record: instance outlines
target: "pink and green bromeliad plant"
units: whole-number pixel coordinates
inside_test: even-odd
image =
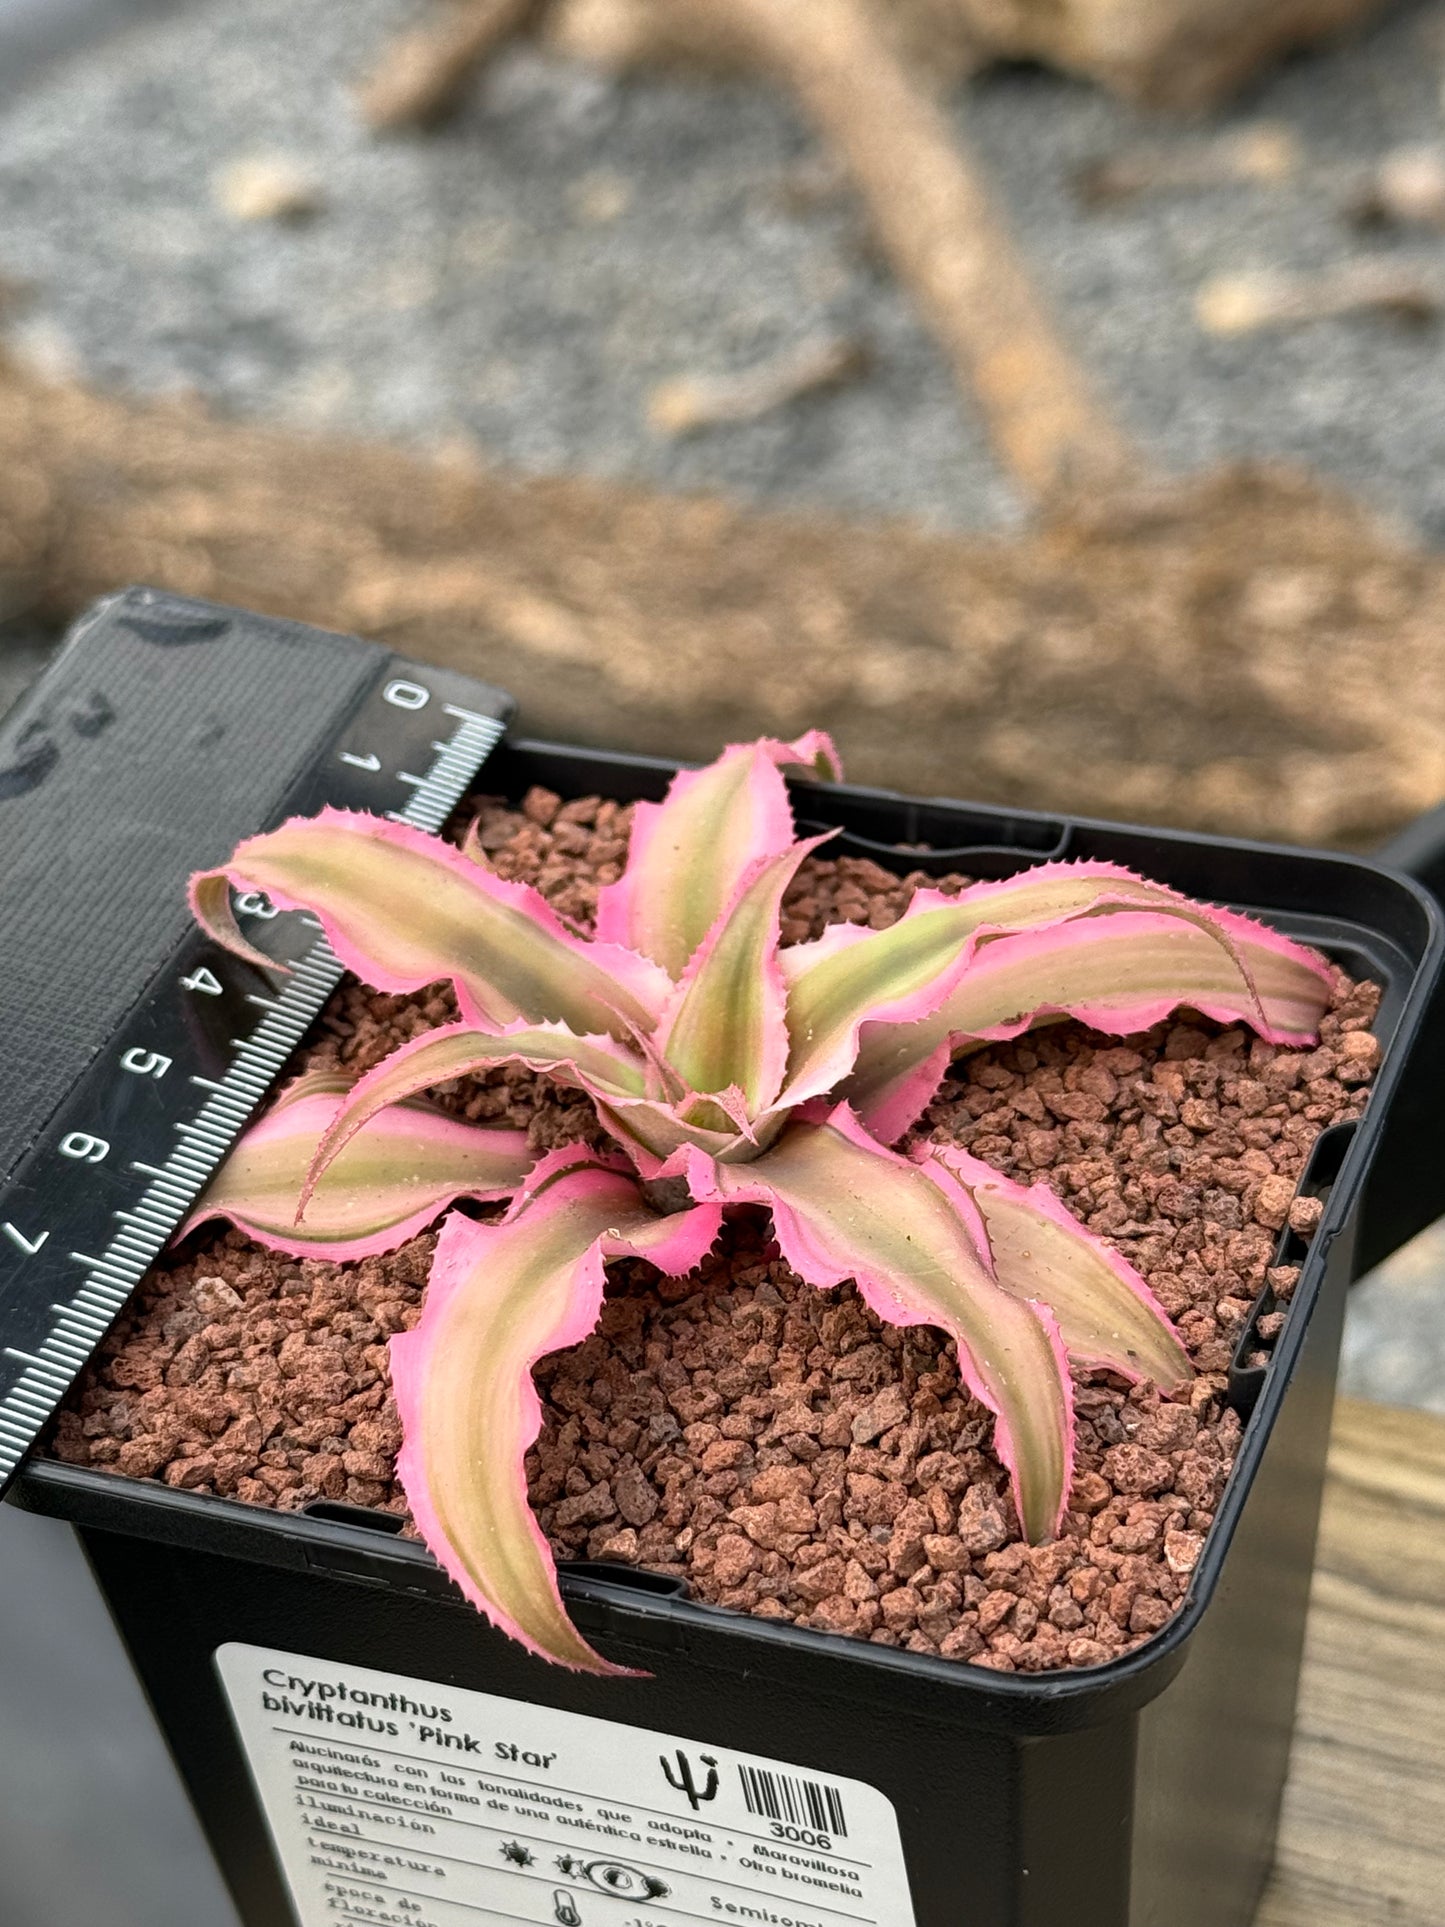
[[[633,1256],[680,1277],[707,1255],[730,1205],[765,1206],[787,1263],[820,1289],[851,1281],[882,1320],[940,1327],[954,1343],[962,1381],[995,1415],[994,1439],[1027,1538],[1056,1532],[1072,1485],[1071,1361],[1178,1390],[1192,1369],[1166,1314],[1125,1259],[1074,1219],[1046,1184],[1025,1188],[955,1147],[923,1141],[898,1152],[958,1054],[1068,1016],[1115,1035],[1143,1031],[1182,1005],[1289,1046],[1311,1043],[1330,994],[1329,968],[1314,954],[1245,916],[1202,905],[1107,862],[1051,863],[953,895],[922,888],[891,928],[835,924],[814,941],[781,947],[781,903],[802,861],[827,838],[796,841],[785,777],[837,779],[832,743],[815,734],[730,747],[712,766],[678,774],[662,803],[637,805],[626,871],[600,891],[594,939],[566,926],[534,888],[498,878],[473,840],[461,846],[373,816],[327,811],[241,843],[224,869],[193,879],[192,902],[202,925],[227,948],[272,967],[246,943],[229,908],[232,885],[318,916],[339,958],[371,987],[401,994],[449,979],[463,1018],[406,1044],[353,1085],[333,1074],[302,1077],[240,1141],[190,1221],[226,1218],[263,1244],[294,1255],[349,1261],[398,1247],[460,1199],[511,1202],[492,1223],[455,1210],[442,1221],[421,1322],[390,1345],[404,1439],[398,1470],[417,1528],[469,1600],[530,1650],[580,1670],[619,1672],[586,1644],[565,1614],[548,1545],[528,1505],[523,1458],[542,1421],[530,1370],[542,1355],[583,1341],[599,1319],[607,1260]],[[422,1098],[427,1090],[510,1062],[586,1092],[616,1151],[571,1145],[534,1159],[524,1133],[463,1122]]]

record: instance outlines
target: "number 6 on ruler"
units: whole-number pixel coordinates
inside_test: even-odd
[[[111,1146],[104,1138],[80,1131],[72,1131],[61,1140],[58,1147],[61,1154],[69,1158],[82,1160],[89,1163],[99,1163],[108,1156]]]

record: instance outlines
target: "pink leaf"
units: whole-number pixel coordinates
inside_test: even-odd
[[[489,871],[493,869],[489,853],[484,848],[481,841],[481,817],[474,817],[464,833],[460,847],[463,855],[470,861]]]
[[[514,1025],[498,1034],[478,1030],[464,1023],[433,1029],[399,1047],[355,1084],[316,1147],[311,1177],[318,1180],[355,1134],[388,1108],[433,1087],[513,1061],[582,1087],[597,1100],[642,1096],[645,1076],[641,1064],[610,1037],[577,1038],[562,1025]],[[303,1201],[311,1196],[309,1183]]]
[[[189,900],[192,914],[201,928],[225,950],[264,970],[289,974],[290,966],[273,960],[246,939],[235,919],[231,904],[230,881],[225,872],[197,872],[189,879]]]
[[[828,732],[812,728],[791,742],[769,747],[781,747],[780,765],[784,774],[829,783],[840,783],[843,779],[842,763],[836,746]]]
[[[1071,1017],[1100,1030],[1125,1036],[1147,1029],[1183,1006],[1221,1022],[1252,1022],[1271,1043],[1310,1043],[1329,999],[1328,971],[1310,952],[1271,933],[1272,943],[1237,943],[1251,968],[1248,982],[1230,947],[1195,917],[1174,912],[1119,909],[983,939],[944,1002],[933,1014],[912,1025],[864,1025],[855,1071],[841,1090],[873,1132],[891,1141],[909,1127],[932,1095],[923,1068],[941,1063],[940,1048],[948,1042],[1007,1040],[1050,1018]]]
[[[1077,1221],[1046,1183],[1022,1187],[957,1147],[936,1144],[925,1152],[955,1176],[982,1215],[993,1265],[1000,1284],[1018,1298],[1045,1304],[1056,1319],[1067,1354],[1080,1362],[1113,1370],[1131,1379],[1149,1378],[1166,1391],[1188,1383],[1194,1372],[1169,1318],[1138,1272],[1116,1250]]]
[[[681,1146],[693,1146],[723,1157],[747,1138],[723,1105],[733,1103],[730,1092],[705,1101],[684,1090],[677,1104],[643,1095],[648,1066],[609,1037],[577,1038],[561,1026],[514,1025],[497,1035],[462,1024],[438,1028],[401,1046],[357,1083],[317,1147],[313,1172],[317,1176],[365,1122],[412,1095],[500,1064],[516,1061],[585,1091],[597,1108],[599,1118],[647,1179],[675,1173],[666,1163]],[[688,1121],[680,1114],[710,1104],[716,1108],[715,1127]]]
[[[359,1259],[396,1248],[430,1224],[445,1206],[462,1196],[491,1201],[514,1195],[535,1163],[524,1132],[469,1125],[425,1104],[401,1104],[369,1122],[333,1163],[311,1197],[305,1222],[296,1222],[304,1181],[319,1143],[344,1103],[348,1080],[313,1073],[285,1092],[274,1108],[242,1136],[200,1200],[181,1235],[216,1217],[228,1219],[262,1245],[294,1255],[339,1260]]]
[[[804,1279],[823,1288],[853,1279],[872,1311],[894,1325],[930,1324],[954,1338],[960,1372],[969,1389],[996,1413],[996,1450],[1012,1475],[1019,1514],[1028,1538],[1037,1541],[1055,1533],[1067,1498],[1072,1468],[1072,1399],[1067,1364],[1055,1323],[1045,1307],[1023,1303],[1001,1288],[988,1265],[982,1220],[966,1192],[940,1165],[922,1166],[888,1151],[869,1137],[845,1106],[797,1120],[766,1155],[747,1165],[711,1165],[695,1152],[688,1176],[694,1196],[770,1205],[777,1239],[787,1260]]]
[[[650,1028],[670,986],[654,965],[615,945],[589,944],[566,929],[539,894],[527,886],[502,880],[435,836],[376,817],[327,809],[314,819],[292,819],[278,829],[242,842],[223,871],[200,874],[192,880],[192,904],[215,939],[236,948],[234,922],[221,918],[222,879],[263,892],[282,908],[307,908],[319,915],[338,957],[365,982],[390,993],[411,992],[450,977],[469,1020],[492,1030],[516,1021],[564,1023],[578,1034],[627,1035],[629,1024]]]
[[[414,1519],[434,1554],[467,1596],[495,1625],[536,1653],[578,1670],[607,1674],[624,1671],[600,1657],[579,1635],[562,1606],[551,1551],[528,1505],[524,1460],[541,1427],[541,1407],[530,1372],[543,1355],[581,1342],[594,1328],[602,1304],[605,1259],[634,1254],[676,1276],[695,1268],[716,1238],[721,1213],[714,1205],[660,1219],[647,1208],[630,1176],[574,1147],[548,1155],[503,1222],[486,1227],[454,1214],[441,1231],[421,1320],[414,1330],[391,1340],[392,1378],[405,1439],[397,1467]]]
[[[744,877],[758,861],[783,854],[793,840],[792,818],[782,772],[787,769],[838,776],[838,758],[828,737],[812,731],[791,745],[770,739],[730,747],[710,766],[678,773],[661,805],[641,802],[635,808],[628,864],[622,879],[599,892],[597,928],[601,940],[624,945],[656,961],[676,980],[736,893]]]
[[[751,1118],[779,1093],[787,1063],[788,1038],[784,1020],[785,992],[778,960],[781,900],[802,861],[828,837],[793,844],[779,856],[762,860],[746,873],[733,898],[690,959],[658,1029],[661,1053],[693,1092],[713,1094],[737,1089]]]
[[[1087,919],[1105,921],[1124,911],[1153,910],[1195,926],[1219,951],[1215,974],[1223,970],[1235,993],[1232,1010],[1275,1041],[1299,1041],[1297,1030],[1312,1031],[1327,1003],[1328,973],[1312,954],[1259,923],[1229,911],[1197,903],[1114,864],[1048,863],[1017,877],[975,886],[952,898],[931,890],[918,891],[900,921],[876,933],[853,925],[834,925],[815,941],[783,952],[791,1046],[785,1103],[802,1103],[835,1087],[853,1065],[863,1024],[908,1025],[926,1020],[946,1002],[969,973],[975,951],[1003,936]],[[920,1036],[916,1063],[932,1059],[950,1027],[940,1024]],[[919,1076],[912,1085],[919,1110],[936,1087]]]
[[[928,1017],[945,999],[971,959],[978,926],[950,900],[934,892],[919,892],[900,922],[878,932],[851,923],[832,925],[817,941],[784,949],[779,960],[786,987],[786,1021],[789,1040],[787,1079],[779,1102],[797,1107],[834,1089],[853,1067],[863,1024],[913,1025]]]
[[[732,1093],[722,1093],[713,1098],[695,1098],[674,1106],[647,1100],[596,1100],[599,1119],[622,1147],[646,1181],[686,1175],[688,1150],[698,1150],[709,1158],[724,1161],[748,1157],[775,1138],[784,1119],[778,1117],[749,1136],[729,1113],[735,1101]]]

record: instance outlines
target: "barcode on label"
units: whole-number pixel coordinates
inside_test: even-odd
[[[836,1788],[827,1784],[785,1775],[774,1770],[740,1765],[739,1770],[745,1802],[750,1813],[762,1818],[844,1837],[847,1833],[841,1796]]]

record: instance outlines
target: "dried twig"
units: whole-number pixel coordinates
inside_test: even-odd
[[[363,118],[377,131],[390,131],[431,123],[453,109],[479,66],[507,40],[525,28],[538,8],[538,0],[454,0],[443,17],[406,32],[389,44],[356,94]]]
[[[1093,391],[1091,380],[1058,332],[1001,218],[936,102],[914,85],[877,30],[861,0],[671,0],[681,10],[723,12],[732,28],[745,33],[760,62],[790,85],[812,122],[849,167],[883,249],[987,421],[997,451],[1021,486],[1038,499],[1066,489],[1112,488],[1138,479],[1143,459]]]
[[[232,163],[217,174],[213,183],[216,199],[224,211],[239,221],[293,223],[306,220],[320,209],[323,197],[318,183],[310,170],[303,164],[283,154],[257,154]]]
[[[1328,38],[1383,9],[1389,0],[868,0],[874,19],[895,50],[913,65],[921,83],[948,86],[989,59],[1026,59],[1089,77],[1127,98],[1189,111],[1209,106],[1284,54]],[[614,67],[683,60],[717,70],[747,63],[721,7],[708,20],[670,0],[553,0],[548,30],[566,50]],[[793,0],[799,15],[811,12],[810,0]]]
[[[509,479],[490,465],[211,419],[193,405],[136,403],[46,384],[0,366],[0,598],[58,623],[129,580],[374,636],[405,654],[506,683],[538,735],[696,758],[760,731],[791,736],[812,720],[836,733],[854,779],[1043,808],[1365,846],[1445,794],[1445,690],[1440,647],[1445,560],[1401,545],[1347,500],[1283,473],[1212,474],[1163,501],[1007,537],[928,534],[906,524],[765,513],[733,503],[572,478]]]
[[[1406,321],[1420,323],[1437,317],[1442,307],[1442,279],[1434,264],[1369,258],[1346,260],[1314,274],[1264,270],[1219,275],[1204,284],[1196,298],[1196,314],[1202,328],[1214,336],[1231,337],[1369,311],[1384,312]]]
[[[1263,122],[1255,126],[1204,140],[1174,145],[1146,145],[1127,148],[1088,163],[1075,177],[1075,191],[1085,206],[1104,206],[1151,192],[1198,189],[1241,183],[1276,185],[1291,178],[1299,169],[1304,155],[1296,134],[1283,123]]]
[[[653,0],[652,15],[678,28],[682,38],[713,35],[786,82],[859,188],[885,253],[986,419],[997,453],[1024,490],[1039,500],[1067,490],[1111,488],[1138,481],[1143,459],[1097,396],[1085,371],[1061,338],[1002,220],[937,103],[908,73],[876,20],[868,0],[677,0]],[[396,127],[432,117],[450,103],[481,59],[556,0],[469,0],[444,26],[420,29],[394,45],[362,93],[363,110],[374,126]]]
[[[1445,149],[1435,144],[1397,149],[1378,160],[1347,210],[1363,226],[1422,226],[1445,230]]]
[[[800,398],[859,378],[866,371],[870,357],[863,342],[845,337],[829,336],[814,338],[743,371],[728,375],[685,375],[659,385],[649,397],[648,422],[661,434],[677,437],[715,426],[753,421]]]
[[[550,0],[544,31],[551,43],[566,53],[617,72],[641,66],[686,66],[716,74],[746,70],[753,62],[745,31],[724,6],[708,10],[677,4],[677,0]],[[988,45],[972,15],[971,0],[866,0],[890,47],[909,62],[920,81],[941,88],[951,87],[983,63]],[[799,0],[799,10],[807,13],[807,0]]]

